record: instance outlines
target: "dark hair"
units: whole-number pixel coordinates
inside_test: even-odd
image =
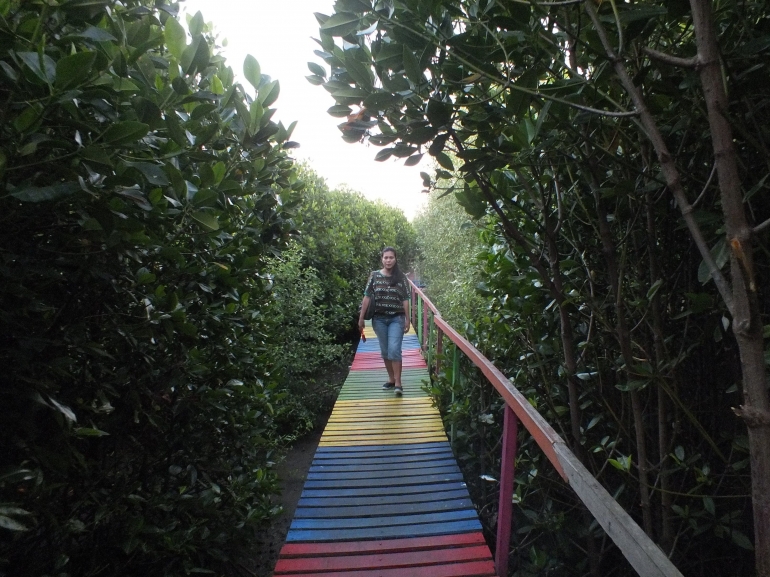
[[[395,248],[387,246],[382,249],[380,253],[380,257],[384,256],[384,253],[389,252],[393,252],[396,259],[396,263],[392,270],[392,274],[390,279],[389,286],[394,286],[403,280],[404,274],[401,270],[398,264],[398,254]]]

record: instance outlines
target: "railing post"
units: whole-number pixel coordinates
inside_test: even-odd
[[[458,381],[459,377],[458,373],[459,369],[459,348],[455,343],[453,350],[453,361],[452,378],[451,382],[452,386],[452,395],[451,399],[452,403],[452,407],[454,410],[455,396],[455,386]],[[455,428],[454,417],[450,426],[450,443],[454,448],[455,436]]]
[[[427,335],[428,325],[428,307],[427,303],[424,299],[422,302],[422,328],[423,328],[421,345],[425,351]]]
[[[410,317],[411,325],[417,334],[416,315],[417,317],[416,308],[417,294],[414,287],[410,283]]]
[[[440,370],[441,357],[443,353],[443,333],[441,329],[437,326],[436,347],[436,362],[435,371],[438,378]]]
[[[422,298],[418,293],[417,295],[417,308],[416,306],[417,323],[415,328],[420,346],[422,346],[424,332],[422,319],[423,315]]]
[[[430,368],[432,363],[433,355],[431,344],[432,342],[434,324],[433,323],[433,312],[427,312],[427,315],[429,318],[426,349],[427,365],[430,370]]]
[[[502,449],[502,463],[501,468],[497,536],[496,541],[495,562],[496,574],[500,577],[507,577],[512,519],[512,503],[515,469],[515,462],[517,447],[517,436],[518,420],[510,406],[506,403],[504,411],[503,440]]]

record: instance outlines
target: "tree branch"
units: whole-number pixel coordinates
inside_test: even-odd
[[[770,227],[770,219],[767,219],[767,220],[763,222],[755,227],[754,228],[752,232],[756,234],[764,230],[769,227]]]
[[[698,57],[694,56],[690,58],[683,58],[667,54],[648,47],[642,47],[642,52],[652,59],[669,65],[692,69],[696,68],[699,64]]]
[[[681,177],[662,135],[651,113],[647,107],[641,92],[634,83],[625,67],[615,53],[593,2],[585,2],[584,7],[599,37],[608,58],[612,63],[617,76],[633,103],[644,131],[654,148],[668,187],[675,199],[690,233],[701,255],[708,267],[710,274],[722,298],[734,319],[736,314],[731,286],[718,267],[698,223],[693,216],[693,207],[689,204],[681,182]]]
[[[717,167],[716,162],[713,167],[709,177],[702,191],[695,201],[693,202],[692,207],[695,208],[705,194],[711,183],[715,174],[716,174]]]

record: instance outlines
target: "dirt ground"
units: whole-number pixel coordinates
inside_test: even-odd
[[[281,495],[275,498],[276,504],[283,506],[283,511],[272,523],[270,529],[260,536],[255,544],[255,555],[250,561],[248,569],[241,564],[241,569],[245,571],[244,575],[252,575],[260,577],[271,577],[280,551],[284,542],[303,488],[305,480],[323,430],[323,424],[314,431],[298,441],[290,450],[284,460],[276,466],[275,470],[280,478],[283,489]]]
[[[284,543],[311,464],[320,439],[329,417],[339,388],[349,372],[349,362],[343,362],[340,366],[327,368],[325,372],[325,383],[337,388],[332,396],[328,398],[328,391],[315,399],[323,408],[317,417],[315,429],[294,444],[281,462],[276,465],[274,469],[280,480],[282,493],[274,499],[275,504],[283,506],[283,512],[274,520],[269,529],[259,536],[254,548],[254,556],[249,560],[247,568],[244,564],[238,564],[237,575],[263,577],[271,577],[281,548]]]

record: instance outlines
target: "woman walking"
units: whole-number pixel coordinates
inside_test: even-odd
[[[409,330],[409,303],[410,293],[408,283],[405,276],[398,266],[396,250],[391,247],[385,247],[381,252],[381,260],[383,268],[372,272],[365,288],[359,320],[359,327],[362,331],[365,325],[364,315],[369,305],[370,300],[373,296],[375,300],[374,315],[372,319],[372,325],[379,342],[382,356],[388,375],[388,381],[383,385],[383,389],[395,389],[396,396],[403,395],[403,387],[401,379],[402,369],[402,355],[401,351],[403,335]]]

